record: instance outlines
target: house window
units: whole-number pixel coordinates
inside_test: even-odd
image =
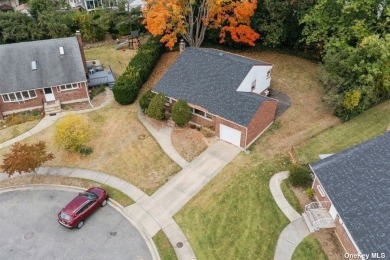
[[[270,69],[267,73],[267,78],[265,79],[269,79],[271,76],[271,71]]]
[[[254,91],[256,86],[256,80],[254,80],[251,85],[251,91]]]
[[[29,93],[28,91],[24,91],[22,92],[21,92],[24,99],[29,99],[30,98]]]
[[[60,55],[64,55],[65,54],[64,51],[64,47],[60,46],[62,47],[59,47],[59,49]]]
[[[35,90],[30,90],[29,92],[30,98],[36,98],[37,96]]]
[[[60,90],[63,91],[71,90],[79,88],[78,84],[76,83],[74,83],[72,84],[61,85],[60,87]]]
[[[322,187],[323,186],[317,185],[317,189],[322,197],[325,197],[325,192]]]
[[[192,114],[199,116],[207,120],[211,121],[212,119],[212,115],[201,110],[194,108],[192,108]]]
[[[194,108],[194,112],[192,113],[199,115],[203,117],[205,117],[205,112]]]
[[[32,71],[37,70],[37,65],[36,61],[31,61],[31,69],[34,70]]]
[[[16,98],[16,97],[14,93],[10,93],[9,95],[8,93],[10,101],[12,102],[13,101],[17,101]]]
[[[166,99],[166,103],[165,104],[166,106],[170,106],[171,103],[172,105],[172,99],[168,97]]]
[[[3,101],[6,102],[10,102],[10,100],[8,94],[4,94],[3,96],[2,94]]]
[[[31,91],[14,92],[16,93],[3,94],[2,97],[4,102],[11,102],[22,101],[32,99],[37,97],[35,90],[29,90]]]

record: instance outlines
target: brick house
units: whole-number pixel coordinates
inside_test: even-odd
[[[272,64],[267,63],[214,49],[189,47],[182,52],[176,61],[168,70],[154,88],[154,91],[163,93],[168,97],[167,110],[171,110],[173,104],[179,99],[185,100],[192,109],[193,115],[191,121],[196,124],[212,128],[221,139],[244,149],[250,146],[274,121],[278,101],[267,96],[270,84]]]
[[[75,37],[28,42],[0,45],[0,119],[7,115],[28,110],[41,109],[45,108],[45,113],[53,113],[61,111],[61,104],[75,103],[80,102],[89,101],[86,72],[87,69],[82,44],[81,35],[77,32]]]
[[[383,256],[390,256],[390,143],[390,132],[336,154],[330,156],[310,165],[315,177],[312,188],[315,192],[316,199],[326,208],[335,224],[335,232],[346,252],[352,254],[369,254],[370,258],[375,258],[371,253],[378,253],[378,257]]]

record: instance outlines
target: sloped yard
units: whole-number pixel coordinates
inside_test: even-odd
[[[174,217],[188,238],[195,252],[198,259],[232,259],[273,259],[274,251],[278,237],[283,228],[287,225],[288,221],[274,202],[268,187],[271,176],[279,171],[288,169],[289,165],[288,153],[292,146],[298,145],[325,130],[341,122],[331,114],[331,108],[326,107],[321,101],[323,90],[316,76],[317,65],[309,61],[296,57],[270,52],[263,52],[255,53],[245,52],[240,54],[269,62],[274,64],[272,89],[286,93],[292,101],[292,106],[250,149],[251,155],[241,154],[234,160]]]

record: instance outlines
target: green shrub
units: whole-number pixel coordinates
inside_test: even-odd
[[[308,187],[305,191],[306,195],[311,199],[315,198],[314,197],[314,193],[313,189],[309,188]]]
[[[188,105],[186,101],[182,100],[179,100],[173,105],[172,110],[172,120],[180,127],[182,127],[190,121],[192,115],[190,106]]]
[[[294,186],[298,186],[305,187],[309,186],[311,181],[312,181],[311,172],[308,166],[306,165],[299,165],[295,164],[291,166],[288,179],[290,183]]]
[[[86,156],[92,154],[93,152],[93,148],[88,146],[82,145],[78,148],[78,152],[82,155]]]
[[[124,105],[133,103],[135,101],[139,91],[142,86],[147,80],[164,50],[163,45],[158,39],[151,37],[145,44],[141,45],[137,53],[134,57],[129,63],[123,75],[119,77],[113,88],[114,96],[115,100],[119,103]]]
[[[124,74],[121,75],[115,83],[112,90],[113,90],[114,97],[117,102],[122,105],[127,105],[132,103],[136,100],[138,93],[139,90],[142,85],[137,71],[127,68]]]
[[[149,117],[161,120],[165,119],[165,108],[166,98],[164,94],[160,93],[156,95],[152,98],[152,99],[147,110],[147,114]]]
[[[143,94],[140,99],[139,103],[142,110],[145,113],[147,109],[148,108],[151,101],[154,97],[156,94],[150,90],[149,90]]]
[[[91,100],[99,94],[105,91],[105,86],[101,86],[97,87],[93,87],[91,90],[90,97]]]

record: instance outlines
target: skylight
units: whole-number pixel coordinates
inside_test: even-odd
[[[65,54],[64,51],[64,47],[60,46],[62,47],[59,47],[59,49],[60,55],[64,55]]]
[[[31,69],[33,70],[37,70],[37,65],[36,61],[31,61]]]

